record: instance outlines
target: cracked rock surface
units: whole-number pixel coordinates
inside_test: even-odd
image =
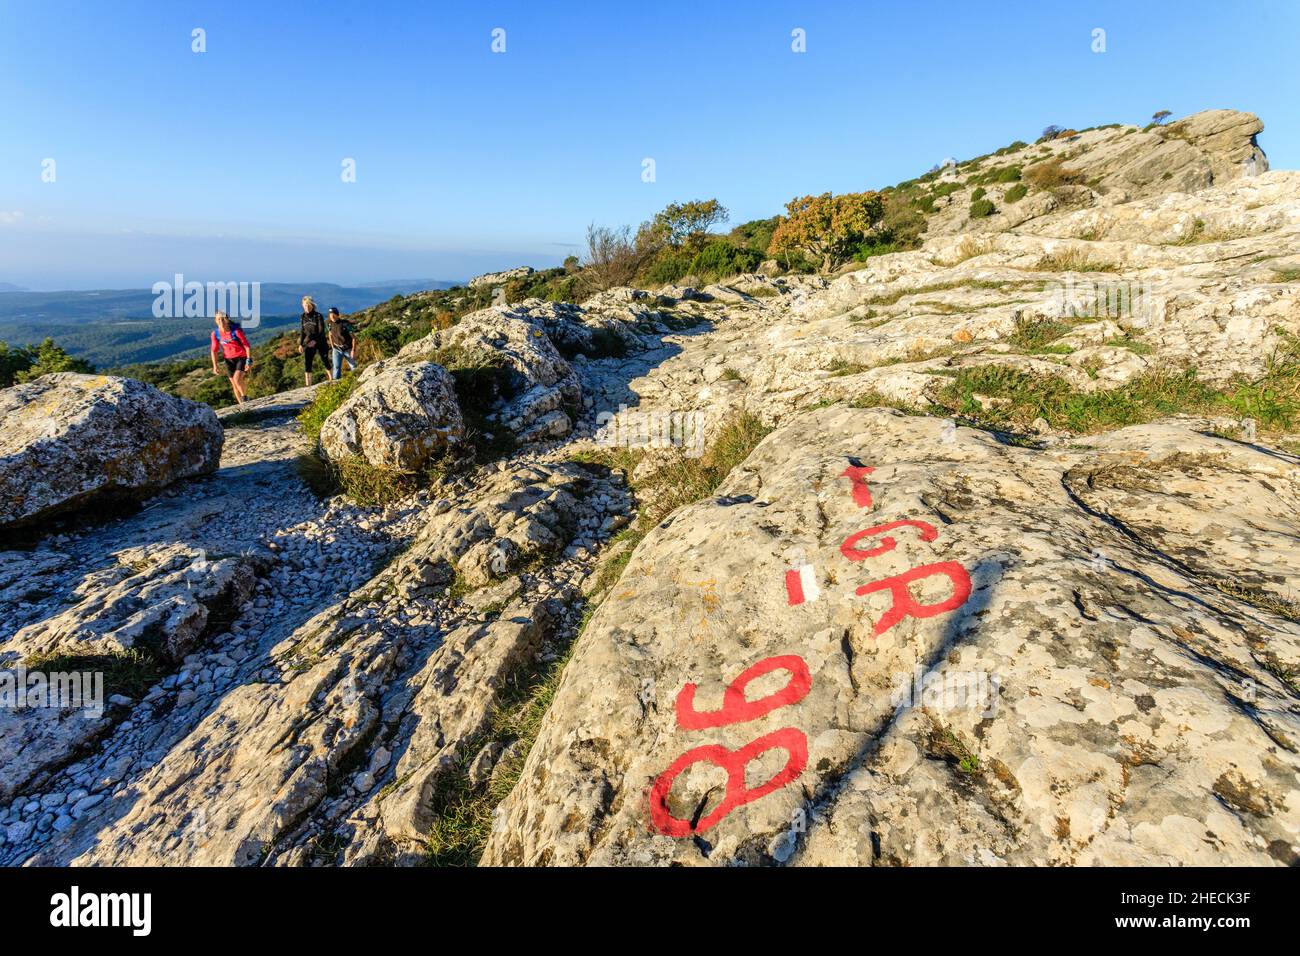
[[[1002,445],[990,434],[879,409],[831,408],[805,414],[771,434],[711,498],[678,511],[645,540],[581,639],[484,861],[499,864],[986,864],[1293,863],[1299,827],[1300,709],[1290,675],[1300,663],[1300,625],[1277,614],[1255,589],[1226,594],[1221,585],[1246,569],[1259,585],[1293,580],[1295,548],[1279,548],[1279,532],[1293,536],[1299,481],[1295,461],[1170,425],[1136,426],[1073,447],[1036,450]],[[795,659],[805,686],[783,705],[734,720],[690,723],[690,714],[726,711],[728,684],[760,662]],[[1216,526],[1205,535],[1160,534],[1192,503],[1227,499],[1234,508],[1197,512]],[[800,683],[789,667],[756,676],[743,697],[758,702]],[[820,592],[792,604],[785,574],[795,564],[810,566]],[[904,593],[860,589],[915,573]],[[867,466],[868,504],[845,471]],[[727,753],[745,752],[757,741],[769,742],[728,772]],[[924,609],[895,619],[893,609],[910,601]],[[782,784],[748,801],[742,798],[773,779]]]

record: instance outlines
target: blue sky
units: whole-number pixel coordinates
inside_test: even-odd
[[[1048,123],[1079,127],[1224,107],[1255,111],[1268,126],[1259,139],[1274,168],[1295,168],[1300,157],[1300,2],[827,2],[477,3],[82,2],[0,0],[0,280],[39,289],[146,285],[179,272],[204,280],[356,282],[403,278],[461,279],[488,268],[554,264],[580,249],[588,222],[637,224],[670,201],[717,196],[739,221],[775,214],[792,195],[880,187],[916,175],[948,155],[960,159],[1034,136]],[[192,29],[205,29],[207,52],[192,53]],[[790,50],[794,28],[806,30],[806,54]],[[1091,52],[1094,27],[1106,30],[1106,53]],[[356,183],[340,181],[343,159],[356,161]],[[492,30],[505,29],[506,53],[492,53]],[[655,159],[656,182],[642,182],[642,159]],[[45,158],[56,160],[54,183],[40,181]]]

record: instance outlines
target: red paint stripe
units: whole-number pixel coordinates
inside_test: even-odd
[[[854,503],[860,508],[872,508],[872,495],[866,480],[866,476],[870,475],[875,469],[869,466],[848,466],[841,475],[851,478],[852,486],[852,495]]]
[[[799,569],[788,569],[785,575],[785,582],[788,600],[788,604],[792,606],[801,604],[805,601],[802,582]]]

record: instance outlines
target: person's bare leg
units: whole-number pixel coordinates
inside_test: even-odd
[[[246,393],[244,388],[243,381],[245,373],[242,369],[234,373],[231,380],[235,396],[238,403],[242,404],[245,399]]]

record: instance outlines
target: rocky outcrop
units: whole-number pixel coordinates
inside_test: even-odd
[[[274,560],[268,552],[227,555],[210,554],[181,544],[120,551],[115,565],[90,575],[73,592],[78,601],[69,608],[23,628],[0,647],[0,665],[8,674],[39,673],[52,687],[62,679],[80,681],[82,675],[98,675],[98,682],[89,689],[100,697],[0,711],[0,800],[6,799],[80,753],[124,716],[123,706],[132,702],[104,683],[104,671],[113,668],[141,668],[150,660],[177,665],[206,638],[231,622],[251,595],[257,578]]]
[[[1003,234],[933,237],[921,250],[875,257],[829,284],[818,278],[784,277],[775,295],[750,298],[725,286],[710,290],[711,301],[689,306],[710,328],[708,335],[672,335],[673,360],[652,362],[661,352],[578,366],[595,413],[616,413],[623,404],[638,416],[659,410],[682,414],[698,412],[713,423],[740,407],[773,422],[818,402],[858,401],[873,394],[907,407],[927,408],[961,370],[990,365],[1057,378],[1082,394],[1111,391],[1148,372],[1195,370],[1198,380],[1218,388],[1259,378],[1300,333],[1300,284],[1286,278],[1300,268],[1300,173],[1276,171],[1190,194],[1177,193],[1125,204],[1061,212]]]
[[[0,392],[0,512],[0,528],[23,526],[91,503],[143,499],[175,480],[211,472],[218,466],[223,436],[215,415],[209,407],[170,395],[139,381],[100,375],[57,372]]]
[[[1117,124],[1097,128],[985,157],[982,161],[949,167],[936,177],[933,184],[960,187],[937,200],[936,213],[928,219],[927,236],[972,232],[997,233],[1067,208],[1082,206],[1109,206],[1176,192],[1193,192],[1266,173],[1270,164],[1255,140],[1264,124],[1253,114],[1228,109],[1201,112],[1164,126],[1140,127]],[[1070,173],[1068,180],[1050,188],[1033,187],[1025,198],[1005,198],[1022,180],[998,181],[993,172],[1016,169],[1029,183],[1036,165],[1057,162]],[[995,205],[995,213],[985,218],[970,218],[970,204],[976,187]],[[973,184],[972,179],[986,176],[992,180]]]
[[[374,466],[415,473],[456,447],[464,437],[464,425],[451,377],[441,366],[428,362],[413,363],[379,362],[365,368],[360,374],[357,388],[326,420],[320,431],[320,449],[326,457],[334,461],[357,457]]]
[[[65,611],[19,630],[8,642],[0,646],[0,660],[17,656],[78,656],[115,654],[141,650],[177,663],[189,654],[216,622],[232,618],[251,593],[257,577],[275,560],[270,553],[249,551],[242,554],[212,554],[183,545],[163,545],[158,547],[129,549],[117,554],[117,565],[87,577],[73,593],[80,599]]]
[[[483,734],[513,675],[522,667],[536,668],[539,654],[552,659],[577,622],[569,576],[584,560],[573,544],[599,525],[616,492],[607,481],[576,465],[533,465],[498,472],[465,501],[426,500],[414,517],[422,529],[398,560],[353,593],[325,608],[270,650],[272,662],[223,695],[153,765],[54,836],[41,855],[46,862],[207,864],[302,863],[334,858],[322,845],[348,846],[352,862],[417,859],[439,779]],[[447,587],[476,543],[510,542],[522,564],[546,555],[550,560],[543,586],[513,563],[495,566],[485,601],[447,599]]]
[[[483,860],[489,864],[1059,864],[1294,863],[1300,818],[1295,791],[1300,728],[1288,675],[1300,664],[1300,624],[1275,610],[1269,588],[1295,577],[1294,516],[1300,493],[1298,462],[1172,425],[1143,426],[1043,451],[1004,446],[991,435],[932,419],[840,407],[804,414],[768,437],[713,497],[675,513],[644,541],[583,635]]]
[[[497,286],[503,285],[512,280],[519,278],[524,278],[534,273],[534,269],[529,266],[521,266],[513,269],[479,275],[469,280],[468,287],[473,288]]]
[[[486,370],[486,376],[474,379],[471,389],[494,389],[497,393],[491,416],[523,442],[566,436],[573,426],[570,412],[581,405],[581,390],[576,375],[542,328],[511,308],[493,307],[470,314],[449,330],[437,331],[402,348],[396,361],[413,361],[425,356],[435,357],[454,369]]]

